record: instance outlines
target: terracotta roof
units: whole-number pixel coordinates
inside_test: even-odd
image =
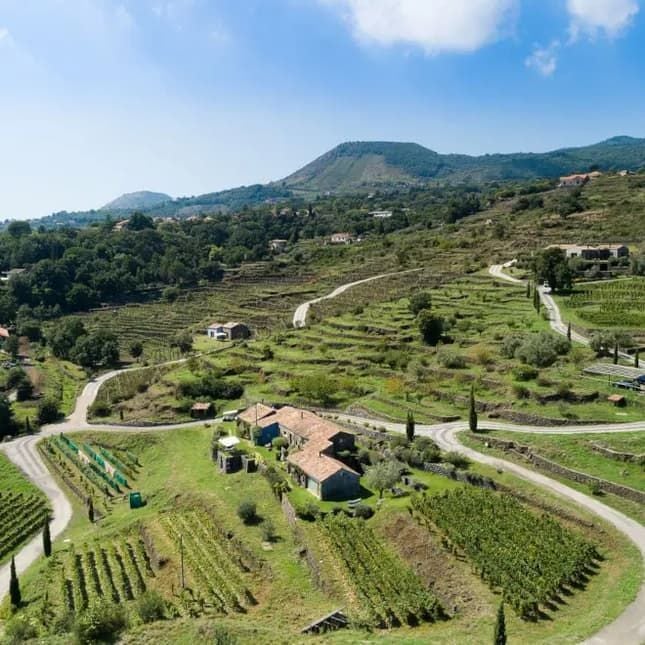
[[[251,425],[255,425],[255,424],[269,415],[273,415],[276,411],[275,409],[261,403],[257,403],[244,411],[238,415],[238,419],[242,420],[242,421]]]
[[[295,408],[289,406],[285,406],[276,412],[275,419],[288,430],[302,438],[306,439],[313,438],[313,436],[329,439],[343,430],[331,422],[330,422],[309,411]]]
[[[5,328],[4,327],[0,327],[0,337],[4,338],[8,338],[10,335],[9,331]]]
[[[306,475],[319,482],[324,481],[342,470],[358,475],[356,472],[341,462],[331,457],[313,450],[309,450],[309,444],[304,449],[288,456],[288,461],[303,471]]]
[[[202,402],[197,402],[192,405],[192,406],[191,410],[196,411],[207,411],[211,409],[212,405],[212,403]]]
[[[607,397],[608,402],[617,403],[621,402],[625,400],[625,396],[618,394],[612,394]]]
[[[237,326],[243,325],[243,323],[237,322],[228,322],[226,323],[214,322],[209,325],[208,329],[214,328],[218,328],[231,329]]]

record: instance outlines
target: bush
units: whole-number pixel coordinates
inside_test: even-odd
[[[256,522],[258,518],[257,513],[257,506],[255,502],[247,500],[240,503],[237,510],[237,513],[240,518],[246,525]]]
[[[310,521],[314,520],[318,517],[320,513],[320,509],[316,503],[312,501],[310,501],[303,504],[298,504],[295,508],[296,514],[299,518]]]
[[[465,469],[469,467],[470,463],[469,459],[465,456],[460,453],[456,452],[449,452],[444,455],[444,461],[452,465],[456,468],[461,469]]]
[[[515,357],[516,350],[522,345],[523,339],[519,336],[514,334],[505,337],[500,347],[500,352],[502,356],[510,359]]]
[[[77,619],[73,630],[79,643],[112,642],[116,641],[119,634],[127,627],[127,616],[123,605],[116,605],[103,600],[93,602]]]
[[[353,508],[354,516],[363,519],[368,519],[372,517],[374,513],[372,507],[366,504],[360,503]]]
[[[31,622],[25,614],[20,614],[15,616],[6,623],[3,642],[9,645],[17,645],[38,637],[38,633],[36,626]]]
[[[518,384],[512,384],[512,388],[514,396],[518,399],[526,399],[530,398],[530,390],[526,387],[522,385]]]
[[[276,532],[275,527],[273,523],[270,519],[265,519],[262,524],[262,537],[263,541],[268,542],[274,542],[276,538]]]
[[[143,623],[149,623],[163,619],[165,617],[166,605],[164,600],[158,592],[151,590],[145,592],[137,598],[136,605],[136,611],[138,615]]]
[[[533,334],[529,336],[515,352],[515,357],[524,363],[538,367],[544,367],[552,365],[556,360],[559,355],[566,354],[570,348],[570,342],[565,338],[550,332],[541,332],[538,334]]]
[[[440,365],[446,368],[455,369],[463,368],[467,365],[464,357],[456,353],[449,350],[442,349],[437,354],[437,359]]]
[[[57,401],[50,398],[45,398],[38,406],[37,418],[40,426],[57,421],[60,415]]]
[[[423,310],[427,310],[431,308],[432,299],[431,298],[431,293],[423,291],[418,293],[417,293],[411,297],[409,305],[409,309],[412,314],[416,316]]]
[[[433,314],[428,310],[422,310],[417,318],[419,329],[424,341],[425,342],[430,345],[436,345],[439,341],[444,331],[444,319],[441,317]]]
[[[513,374],[514,378],[518,381],[527,381],[532,380],[537,378],[539,374],[538,370],[532,367],[525,365],[521,365],[513,370]]]

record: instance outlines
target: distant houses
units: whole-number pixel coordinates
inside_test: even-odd
[[[6,339],[10,337],[10,333],[9,330],[4,327],[0,326],[0,340]]]
[[[393,214],[394,213],[390,210],[377,210],[369,212],[370,213],[368,214],[374,218],[380,219],[391,218]]]
[[[354,241],[354,237],[351,233],[345,232],[341,232],[339,233],[335,233],[331,235],[330,242],[333,244],[350,244]]]
[[[214,321],[207,329],[207,336],[212,339],[224,341],[229,341],[249,338],[251,336],[251,332],[248,326],[239,322],[218,323]]]
[[[558,248],[564,251],[567,259],[578,258],[589,261],[606,261],[612,258],[625,258],[629,257],[629,248],[622,244],[587,245],[571,244],[554,244],[546,248]]]
[[[287,245],[288,241],[285,239],[274,239],[269,242],[269,247],[271,251],[278,252],[283,252]]]
[[[5,283],[10,281],[14,277],[22,273],[27,269],[21,268],[15,268],[1,273],[0,274],[0,281]]]
[[[589,181],[602,176],[602,173],[598,171],[592,171],[594,172],[576,174],[560,177],[559,183],[558,187],[577,187],[582,186]]]
[[[278,437],[286,439],[289,449],[287,460],[287,469],[297,483],[321,500],[339,500],[356,498],[360,492],[360,475],[337,457],[344,451],[352,452],[355,447],[355,435],[309,411],[288,406],[278,409],[261,404],[256,404],[246,410],[238,416],[238,425],[242,431],[250,435],[257,444],[264,445]]]

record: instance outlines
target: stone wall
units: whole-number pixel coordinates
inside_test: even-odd
[[[608,458],[620,461],[641,464],[645,464],[645,454],[636,454],[616,451],[591,441],[590,445],[593,450]]]
[[[511,451],[516,453],[529,461],[538,468],[582,484],[599,487],[602,491],[614,494],[623,498],[631,500],[641,504],[645,504],[645,493],[641,491],[596,477],[561,465],[537,454],[528,446],[521,445],[513,441],[504,440],[492,437],[477,435],[472,435],[473,437],[489,446],[507,451]]]

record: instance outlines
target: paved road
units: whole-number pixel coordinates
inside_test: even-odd
[[[293,317],[293,327],[298,328],[306,326],[306,319],[310,306],[327,299],[335,298],[351,288],[362,284],[392,276],[423,270],[418,268],[408,270],[381,274],[339,286],[330,293],[324,296],[306,302],[298,306]]]
[[[540,487],[551,491],[592,512],[611,524],[630,539],[638,548],[645,560],[645,527],[625,515],[593,498],[539,473],[515,463],[480,453],[461,444],[456,434],[468,427],[464,422],[430,425],[416,425],[417,434],[431,437],[442,450],[460,452],[472,460],[509,472]],[[636,599],[629,605],[619,617],[585,642],[588,645],[642,645],[645,641],[645,584],[642,584]],[[405,425],[397,423],[375,421],[391,431],[405,433]],[[365,418],[348,415],[337,415],[340,419],[361,425],[365,422]],[[568,428],[567,433],[589,432],[588,428]],[[482,423],[481,427],[499,427],[500,424]],[[645,430],[645,422],[633,425],[640,430]],[[605,428],[611,431],[618,431],[615,425],[608,424]],[[549,432],[553,429],[545,428],[537,431]]]
[[[35,445],[39,438],[60,432],[70,432],[89,429],[128,432],[143,432],[166,431],[187,427],[203,426],[203,421],[155,426],[123,426],[104,424],[88,424],[87,411],[94,401],[101,385],[125,370],[117,370],[105,374],[89,382],[78,397],[73,413],[62,423],[45,426],[38,436],[22,437],[0,446],[10,459],[24,471],[28,478],[45,492],[53,508],[52,537],[60,535],[70,521],[72,512],[71,505],[43,464]],[[634,542],[645,558],[645,529],[631,519],[596,500],[547,477],[516,464],[479,453],[458,443],[457,433],[465,428],[463,421],[455,423],[417,426],[417,432],[433,437],[443,450],[458,450],[474,460],[507,470],[541,487],[546,488],[592,511],[612,524]],[[588,645],[641,645],[645,640],[645,583],[636,600],[613,622],[588,641]],[[622,432],[645,430],[645,421],[626,424],[604,424],[584,426],[541,427],[484,421],[479,423],[482,429],[500,429],[518,432],[529,432],[559,434]],[[389,273],[358,281],[341,286],[328,295],[300,305],[294,315],[294,327],[305,326],[308,308],[312,303],[337,296],[353,286],[395,274]],[[41,537],[37,536],[21,550],[16,559],[18,571],[22,572],[42,554]],[[511,266],[512,262],[491,267],[489,271],[494,277],[516,283],[521,281],[504,273],[504,268]],[[404,425],[386,421],[372,421],[392,431],[405,432]],[[8,589],[8,567],[0,568],[0,590]],[[348,415],[338,415],[342,419],[362,424],[365,419]]]
[[[567,337],[568,326],[562,319],[561,312],[553,297],[547,291],[544,286],[539,285],[538,288],[540,299],[549,315],[550,327],[556,332]],[[502,264],[489,266],[489,273],[494,277],[515,284],[526,284],[526,281],[517,278],[506,273],[505,270],[515,264],[518,261],[514,259]],[[571,340],[584,345],[589,345],[590,339],[573,330],[571,332]],[[634,362],[634,357],[625,352],[619,351],[619,356],[624,359],[630,362]]]

